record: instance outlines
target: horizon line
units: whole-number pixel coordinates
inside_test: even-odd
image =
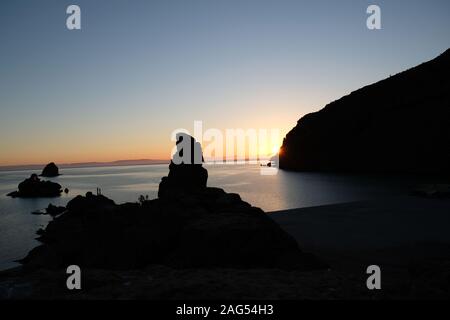
[[[126,160],[102,161],[75,162],[73,163],[61,163],[63,164],[54,163],[60,168],[84,168],[95,167],[118,166],[148,165],[169,164],[172,159],[130,159]],[[221,161],[213,158],[209,159],[205,159],[204,164],[205,165],[217,164],[221,162],[224,164],[235,162],[242,162],[255,161],[259,163],[266,161],[270,161],[272,157],[258,157],[232,158],[228,158],[224,157]],[[42,170],[48,163],[34,164],[12,165],[0,165],[0,171],[8,171],[31,170]]]
[[[80,162],[68,163],[56,164],[60,168],[72,168],[89,167],[112,166],[142,165],[157,164],[165,164],[170,162],[170,159],[128,159],[126,160],[102,161],[94,161]],[[49,163],[43,163],[39,164],[31,164],[9,165],[0,165],[0,171],[30,170],[42,169]]]

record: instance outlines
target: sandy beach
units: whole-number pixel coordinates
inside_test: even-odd
[[[450,199],[431,199],[408,196],[387,198],[380,201],[375,200],[274,212],[269,215],[286,231],[294,237],[304,250],[315,254],[326,261],[334,271],[341,272],[345,274],[364,275],[368,265],[377,265],[381,267],[384,282],[394,281],[396,288],[400,285],[409,286],[419,278],[422,286],[439,283],[448,289],[448,261],[450,261],[450,234],[448,228],[450,224]],[[418,293],[419,297],[425,292]]]
[[[403,266],[415,260],[448,258],[450,251],[450,233],[448,229],[450,222],[450,199],[428,199],[409,196],[401,197],[386,198],[381,201],[375,200],[273,212],[269,214],[282,228],[294,237],[304,250],[313,252],[332,263],[340,264],[342,260],[376,264],[385,264],[395,266]]]

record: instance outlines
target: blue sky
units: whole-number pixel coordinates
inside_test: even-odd
[[[25,1],[18,0],[0,2],[0,149],[0,165],[47,162],[100,161],[140,158],[168,158],[171,147],[170,134],[176,128],[192,129],[193,120],[202,120],[205,127],[224,128],[279,128],[286,134],[303,114],[322,108],[325,104],[361,87],[431,59],[450,47],[450,1],[360,1],[241,0],[127,1],[123,0]],[[66,29],[66,7],[71,4],[80,5],[82,13],[82,30],[70,31]],[[371,4],[380,5],[382,14],[382,30],[371,31],[366,28],[366,8]]]

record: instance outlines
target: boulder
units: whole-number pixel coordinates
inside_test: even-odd
[[[41,176],[46,177],[54,177],[59,176],[59,170],[55,163],[51,162],[45,166],[41,174]]]

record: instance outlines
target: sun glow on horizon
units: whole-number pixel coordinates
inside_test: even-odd
[[[277,154],[279,151],[280,147],[278,145],[274,145],[276,146],[273,146],[272,151],[273,154]]]

